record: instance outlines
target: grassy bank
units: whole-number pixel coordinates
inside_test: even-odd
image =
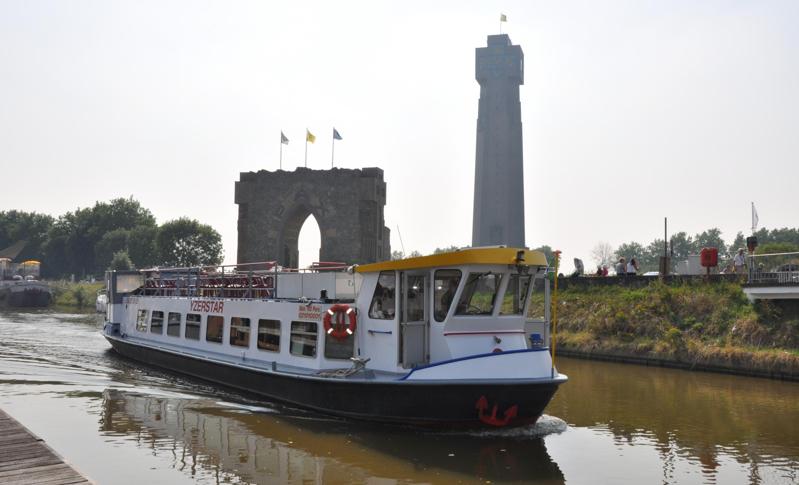
[[[776,303],[772,301],[763,301],[753,305],[744,296],[740,284],[729,282],[710,283],[698,282],[669,285],[657,282],[642,288],[615,286],[571,288],[559,293],[558,347],[564,354],[647,363],[799,379],[799,308],[795,302]]]
[[[92,312],[95,310],[96,292],[105,286],[103,282],[90,283],[86,282],[71,282],[63,280],[48,282],[54,294],[54,305],[59,308],[81,311]]]

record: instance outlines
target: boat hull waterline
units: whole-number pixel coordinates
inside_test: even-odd
[[[515,379],[467,382],[445,381],[381,380],[377,381],[324,378],[269,371],[234,365],[226,362],[164,350],[133,342],[117,336],[104,334],[113,349],[123,356],[146,364],[183,374],[263,397],[325,414],[353,419],[402,425],[447,428],[490,428],[531,424],[539,418],[560,384],[566,381],[566,376],[560,375],[553,379],[541,380],[523,380]]]

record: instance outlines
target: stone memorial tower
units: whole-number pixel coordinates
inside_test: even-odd
[[[523,52],[520,46],[512,45],[508,34],[488,35],[486,47],[476,48],[476,79],[480,86],[477,128],[472,246],[505,245],[525,248],[523,164],[521,115],[519,86],[524,82]]]

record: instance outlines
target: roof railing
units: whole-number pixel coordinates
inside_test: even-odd
[[[786,285],[799,284],[799,252],[785,252],[783,253],[761,254],[749,255],[747,258],[749,279],[748,277],[748,283],[761,285],[765,284]]]

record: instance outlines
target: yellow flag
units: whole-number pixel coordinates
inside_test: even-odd
[[[306,130],[306,141],[312,143],[314,143],[316,138],[307,128]]]
[[[507,22],[507,16],[505,14],[501,14],[500,17],[500,22]]]

